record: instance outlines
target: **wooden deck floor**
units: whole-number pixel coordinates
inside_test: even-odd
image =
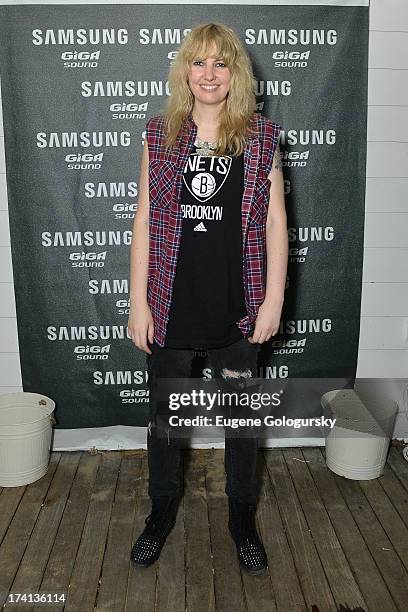
[[[252,577],[240,571],[233,542],[227,528],[228,512],[222,450],[184,450],[184,494],[176,525],[166,543],[159,561],[150,568],[134,568],[129,559],[132,544],[144,526],[144,519],[151,509],[147,493],[147,451],[85,452],[52,453],[49,471],[42,479],[26,487],[0,489],[0,606],[5,610],[63,610],[73,612],[110,611],[155,612],[242,612],[347,611],[391,612],[408,610],[408,465],[397,446],[391,447],[384,476],[372,481],[353,481],[334,475],[325,465],[324,448],[260,450],[259,471],[262,485],[257,511],[257,520],[269,560],[269,572],[265,575]],[[65,600],[55,604],[8,603],[9,594],[39,593],[65,596]]]

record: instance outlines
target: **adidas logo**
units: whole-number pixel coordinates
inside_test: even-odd
[[[194,231],[207,231],[207,229],[204,225],[203,222],[200,222],[199,224],[194,227]]]

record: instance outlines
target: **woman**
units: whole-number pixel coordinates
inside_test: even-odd
[[[194,27],[183,41],[169,75],[170,94],[164,116],[153,117],[147,123],[141,166],[139,205],[134,223],[131,258],[129,333],[135,345],[147,353],[150,395],[150,417],[147,435],[149,474],[149,495],[152,500],[152,512],[146,519],[146,527],[132,549],[132,559],[136,564],[148,566],[157,559],[167,536],[175,522],[181,489],[179,476],[180,456],[179,439],[157,421],[157,382],[160,377],[189,378],[194,349],[206,348],[216,376],[236,388],[245,389],[248,377],[257,377],[257,356],[260,345],[277,333],[283,304],[288,248],[282,172],[277,146],[281,126],[255,113],[255,83],[249,58],[235,33],[223,24],[210,23]],[[257,437],[232,436],[225,433],[226,494],[229,500],[229,528],[236,545],[240,565],[250,573],[262,573],[268,568],[266,554],[255,526]]]

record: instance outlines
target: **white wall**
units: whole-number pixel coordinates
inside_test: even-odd
[[[364,249],[361,330],[358,360],[357,377],[382,378],[383,391],[398,402],[400,409],[395,428],[394,437],[408,438],[408,410],[406,389],[408,384],[408,171],[408,5],[404,0],[370,0],[370,26],[368,88],[368,128],[365,230]],[[406,378],[395,382],[395,378]]]
[[[380,378],[384,393],[398,401],[400,407],[393,437],[408,438],[408,410],[406,389],[408,385],[408,147],[408,3],[404,0],[371,0],[370,9],[367,176],[361,328],[357,374],[358,378]],[[0,393],[22,390],[11,260],[6,185],[3,126],[0,109],[0,284],[1,291],[0,310]],[[81,439],[84,447],[93,445],[88,435]],[[133,428],[117,428],[119,437],[125,432]],[[94,440],[97,446],[102,438],[96,433]],[[109,448],[109,435],[104,438]],[[76,431],[76,440],[83,435]],[[298,440],[291,440],[290,444],[297,444]],[[406,381],[395,381],[402,378]]]

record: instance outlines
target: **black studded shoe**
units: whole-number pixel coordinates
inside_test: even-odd
[[[179,499],[174,497],[166,497],[162,498],[153,498],[152,503],[152,511],[145,520],[146,526],[132,548],[131,558],[135,565],[147,567],[153,564],[159,557],[163,546],[167,537],[174,525],[176,521],[177,512]]]
[[[251,504],[245,504],[229,499],[229,529],[236,546],[240,566],[250,574],[256,575],[264,573],[268,566],[267,556],[265,550],[257,532],[254,515],[255,515],[255,506]]]

